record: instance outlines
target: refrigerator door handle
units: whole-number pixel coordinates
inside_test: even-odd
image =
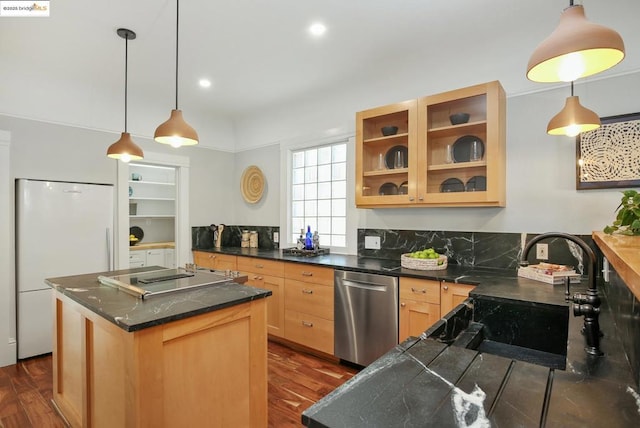
[[[108,266],[108,270],[111,271],[112,269],[112,260],[113,256],[112,254],[111,237],[110,228],[106,228],[106,238]]]

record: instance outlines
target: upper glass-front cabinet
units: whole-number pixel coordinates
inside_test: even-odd
[[[495,81],[405,102],[368,110],[357,114],[356,204],[360,207],[427,206],[505,206],[505,163],[506,103],[504,91],[499,82]],[[389,137],[382,134],[397,132]]]
[[[415,197],[415,173],[416,169],[417,101],[411,100],[356,113],[356,206],[401,205],[412,203]]]

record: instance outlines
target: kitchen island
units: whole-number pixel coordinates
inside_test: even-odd
[[[267,423],[267,363],[266,298],[270,292],[228,281],[145,299],[135,297],[121,290],[99,283],[98,276],[116,276],[156,271],[162,268],[151,267],[46,279],[47,283],[54,289],[54,306],[53,389],[54,403],[72,427],[117,427],[232,426],[264,427]]]

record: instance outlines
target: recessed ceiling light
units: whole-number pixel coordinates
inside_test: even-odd
[[[327,29],[325,25],[321,23],[315,23],[310,26],[308,30],[311,35],[316,37],[320,37],[321,36],[325,33]]]
[[[207,79],[203,78],[199,80],[199,85],[204,88],[209,88],[211,85],[211,81]]]

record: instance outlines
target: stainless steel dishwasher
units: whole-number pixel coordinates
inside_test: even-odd
[[[395,346],[398,342],[398,277],[347,271],[335,270],[334,279],[335,330],[334,335],[334,350],[335,356],[341,359],[364,366],[368,365]]]

